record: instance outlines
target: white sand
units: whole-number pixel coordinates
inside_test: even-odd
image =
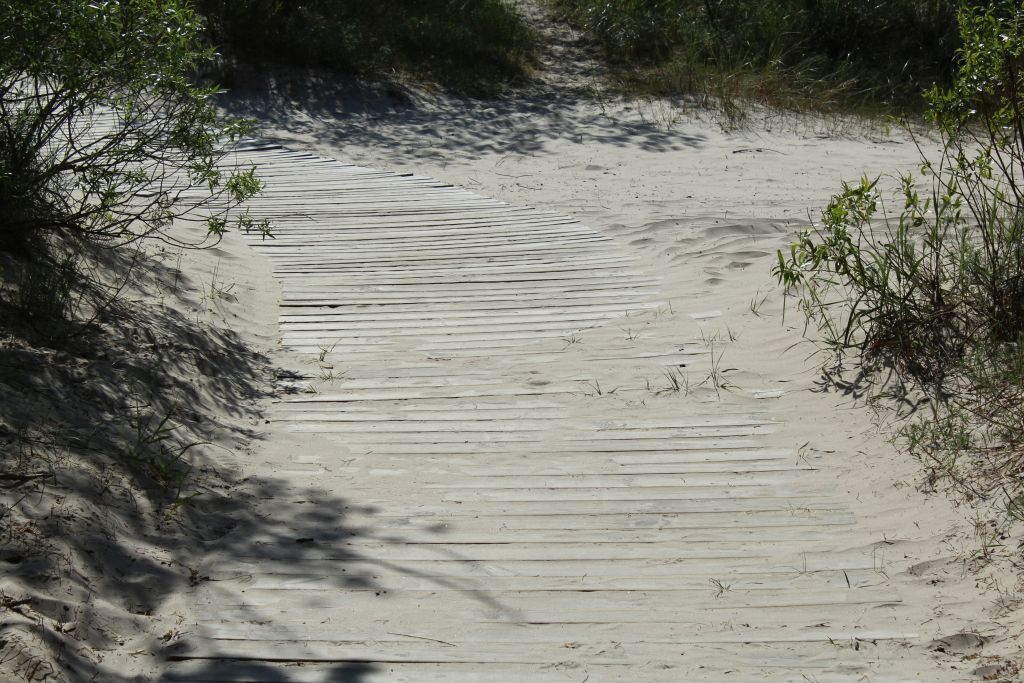
[[[198,628],[174,669],[181,677],[235,675],[246,666],[271,680],[280,666],[265,659],[313,659],[303,680],[470,680],[621,680],[619,661],[639,680],[971,680],[973,670],[1018,650],[1016,617],[1002,609],[999,592],[1013,588],[1013,577],[999,561],[978,570],[970,561],[980,543],[967,511],[916,490],[922,471],[886,441],[888,412],[874,413],[852,396],[820,389],[818,367],[795,314],[782,321],[782,298],[769,273],[776,252],[845,179],[916,168],[917,150],[903,137],[822,137],[810,125],[784,120],[786,131],[731,134],[660,105],[533,102],[471,103],[438,99],[391,111],[313,98],[306,108],[245,111],[261,118],[260,135],[348,163],[429,176],[513,203],[566,213],[614,240],[605,250],[659,283],[658,306],[576,329],[572,324],[519,345],[444,359],[416,344],[448,315],[425,313],[363,345],[357,340],[332,349],[325,339],[350,337],[342,328],[304,336],[292,321],[287,344],[307,350],[304,356],[284,349],[277,362],[306,375],[283,385],[300,387],[299,406],[321,400],[332,421],[311,423],[284,399],[253,455],[252,473],[281,485],[263,504],[265,529],[210,556],[203,568],[222,582],[197,592]],[[529,472],[576,476],[584,461],[542,452],[568,434],[602,424],[619,429],[695,429],[682,425],[740,413],[770,421],[768,429],[743,427],[764,453],[783,453],[797,473],[777,479],[740,471],[713,486],[768,485],[793,497],[792,523],[770,533],[741,527],[726,532],[665,531],[702,517],[671,513],[653,530],[612,531],[599,514],[630,507],[615,489],[599,489],[571,504],[543,488],[519,490],[520,500],[561,500],[567,511],[582,506],[572,531],[556,513],[547,533],[550,564],[522,565],[525,556],[486,545],[501,529],[472,518],[495,500],[487,490]],[[550,418],[540,445],[522,449],[477,432],[484,409],[504,411],[514,436]],[[745,581],[743,567],[788,567],[777,593],[759,608],[757,585]],[[296,202],[312,224],[351,225],[372,240],[373,227],[343,213],[327,219],[296,183]],[[553,610],[601,621],[601,628],[530,629],[524,622]],[[717,543],[754,563],[689,560],[674,574],[671,563],[641,559],[713,552]],[[576,572],[597,592],[543,594],[528,587],[554,578]],[[453,564],[425,565],[438,552],[484,564],[466,575]],[[295,179],[270,163],[269,192],[288,194]],[[615,560],[587,562],[589,543],[617,542]],[[630,478],[641,512],[645,486],[667,486],[664,477]],[[305,267],[276,265],[286,287],[301,285]],[[510,399],[444,398],[480,386]],[[214,655],[250,662],[218,668],[191,657]],[[651,591],[654,586],[694,590],[690,599]],[[833,526],[818,523],[817,502],[836,513]],[[937,654],[932,641],[962,633],[984,636],[955,637]],[[671,392],[668,371],[691,389]],[[566,399],[546,395],[565,384],[574,386]],[[325,663],[345,657],[372,660],[365,664]],[[458,592],[469,587],[484,597],[466,601]],[[433,550],[411,551],[421,543],[440,543]],[[388,253],[367,254],[367,268]],[[411,424],[410,404],[425,412]],[[532,399],[523,387],[547,387]]]
[[[214,250],[160,256],[187,276],[173,297],[166,282],[154,285],[143,305],[164,306],[213,330],[231,329],[251,352],[269,354],[276,377],[251,377],[253,385],[275,384],[273,401],[217,403],[238,390],[238,373],[197,365],[196,407],[212,436],[199,461],[234,483],[224,490],[205,490],[189,520],[206,540],[189,548],[127,530],[114,540],[169,571],[165,581],[142,580],[156,612],[132,615],[130,604],[68,593],[92,622],[30,653],[51,662],[71,642],[89,667],[112,680],[409,681],[919,681],[1014,680],[1004,662],[1019,659],[1021,626],[1009,548],[991,547],[991,562],[977,556],[992,533],[976,511],[919,491],[923,470],[886,440],[895,424],[891,406],[821,385],[820,361],[770,274],[776,251],[827,202],[843,180],[916,169],[919,151],[904,135],[837,122],[762,115],[737,133],[668,103],[580,100],[599,66],[579,59],[574,70],[553,72],[525,96],[480,103],[413,91],[408,106],[373,90],[324,80],[269,79],[273,92],[241,89],[225,101],[231,111],[257,118],[259,137],[351,164],[418,175],[412,179],[363,172],[273,149],[240,153],[263,162],[268,191],[253,209],[278,220],[278,239],[266,244],[233,234]],[[31,634],[31,618],[11,618],[4,634]],[[1,670],[15,675],[35,660],[9,660]],[[28,594],[24,585],[9,580],[7,595]],[[431,218],[439,205],[453,209],[442,221]]]

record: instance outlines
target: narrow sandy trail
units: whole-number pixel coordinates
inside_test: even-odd
[[[700,298],[676,290],[668,301],[658,277],[618,242],[563,215],[488,199],[429,178],[352,166],[267,144],[246,149],[240,163],[256,163],[269,186],[251,212],[275,220],[279,237],[252,245],[269,259],[282,288],[281,327],[284,346],[308,359],[281,380],[286,393],[272,409],[269,444],[253,467],[254,476],[292,482],[262,505],[263,528],[279,530],[209,555],[196,595],[197,631],[172,657],[167,679],[179,681],[691,681],[917,681],[925,656],[902,645],[920,637],[880,556],[851,540],[859,528],[847,495],[818,470],[821,454],[801,448],[801,434],[779,418],[775,386],[732,386],[719,350],[728,342]],[[681,321],[695,332],[688,341],[670,330]]]

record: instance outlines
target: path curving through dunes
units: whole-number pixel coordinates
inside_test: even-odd
[[[196,596],[200,624],[169,664],[167,680],[196,682],[459,681],[905,681],[889,664],[917,634],[901,620],[901,596],[872,555],[846,548],[842,538],[858,524],[843,497],[815,476],[816,464],[773,412],[772,393],[731,392],[720,374],[713,336],[694,342],[635,331],[635,321],[667,316],[714,319],[697,300],[667,304],[658,279],[613,240],[564,215],[502,203],[425,177],[381,172],[254,142],[239,153],[239,165],[257,164],[269,190],[251,205],[253,215],[276,222],[276,240],[251,239],[253,249],[268,259],[283,290],[280,321],[283,345],[312,360],[285,378],[270,418],[271,455],[253,464],[255,474],[289,479],[290,487],[260,507],[270,533],[209,557]]]

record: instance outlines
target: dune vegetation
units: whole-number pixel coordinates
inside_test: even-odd
[[[233,64],[306,67],[373,80],[409,80],[450,91],[460,116],[467,97],[514,96],[540,62],[541,38],[511,3],[500,0],[234,0],[12,0],[0,4],[0,392],[0,533],[2,639],[0,674],[35,680],[63,671],[120,681],[94,652],[128,646],[158,656],[161,644],[128,642],[144,630],[167,630],[162,644],[179,636],[157,617],[172,592],[208,579],[192,566],[201,537],[220,538],[252,512],[240,487],[209,453],[244,449],[275,371],[234,329],[203,318],[209,302],[228,298],[221,286],[187,287],[170,254],[215,245],[231,231],[255,231],[272,238],[274,226],[249,217],[244,205],[264,188],[255,169],[223,167],[229,145],[250,131],[248,123],[222,116],[209,74],[230,75]],[[778,262],[774,274],[833,360],[858,360],[861,377],[917,408],[900,437],[928,466],[933,483],[948,482],[975,497],[1001,501],[1008,516],[1024,520],[1024,105],[1024,10],[1019,2],[769,0],[547,0],[547,6],[598,44],[626,93],[693,97],[706,106],[763,104],[803,111],[925,112],[944,150],[938,158],[922,157],[922,178],[904,176],[889,214],[879,181],[869,179],[846,186]],[[126,590],[128,565],[136,586]]]
[[[917,404],[901,433],[903,443],[926,463],[933,481],[947,483],[972,496],[1002,500],[1010,517],[1024,519],[1024,192],[1020,182],[1024,166],[1024,70],[1024,8],[1017,2],[1003,0],[982,8],[965,6],[957,13],[961,44],[950,86],[926,90],[927,117],[942,140],[938,158],[922,152],[920,177],[902,174],[895,198],[886,197],[878,178],[847,184],[822,212],[819,223],[801,234],[788,253],[779,253],[775,274],[798,300],[798,308],[838,363],[851,357],[861,362],[866,383],[881,381],[882,392]]]
[[[271,0],[197,0],[197,6],[208,18],[211,39],[227,56],[251,63],[320,67],[344,73],[381,78],[400,76],[439,84],[453,90],[481,95],[494,93],[509,85],[526,79],[538,49],[537,37],[514,10],[499,0],[445,0],[427,3],[410,0],[393,0],[386,2],[311,0],[284,3]]]
[[[689,94],[730,101],[743,100],[799,109],[829,110],[857,108],[881,110],[921,109],[920,90],[934,83],[946,83],[952,75],[953,56],[959,44],[955,16],[958,0],[898,0],[861,3],[826,0],[549,0],[564,18],[587,33],[602,47],[624,86],[630,91],[655,95]]]
[[[230,229],[270,229],[234,210],[263,187],[251,168],[227,169],[222,164],[229,143],[245,132],[246,123],[223,118],[212,105],[213,87],[198,84],[192,75],[211,61],[213,53],[204,40],[202,19],[186,1],[162,0],[119,2],[17,0],[0,5],[0,404],[0,565],[4,579],[0,588],[0,678],[7,680],[127,680],[102,662],[112,643],[141,642],[166,623],[165,602],[190,581],[184,553],[213,517],[216,494],[193,506],[201,482],[224,487],[224,477],[205,469],[211,446],[228,426],[215,414],[249,410],[265,367],[235,332],[202,322],[197,290],[164,258],[173,251],[214,245]],[[212,374],[199,368],[207,362],[222,366]],[[225,381],[224,367],[241,371]]]

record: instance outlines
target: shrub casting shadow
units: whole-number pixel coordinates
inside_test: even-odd
[[[298,564],[329,547],[340,569],[353,562],[382,565],[344,542],[363,536],[387,543],[402,540],[349,522],[352,514],[373,515],[333,492],[313,489],[298,493],[316,506],[296,514],[293,507],[271,517],[258,513],[257,505],[270,499],[285,504],[297,494],[293,483],[284,478],[246,476],[244,456],[260,446],[263,401],[274,393],[274,378],[285,375],[230,329],[197,323],[181,312],[189,307],[135,303],[127,295],[111,304],[99,318],[62,340],[42,335],[16,316],[6,316],[0,344],[0,528],[0,565],[5,579],[0,592],[0,667],[29,679],[56,668],[72,682],[134,680],[102,662],[96,654],[123,646],[127,638],[159,668],[161,658],[188,659],[198,632],[139,638],[153,627],[171,597],[193,590],[210,579],[199,569],[207,556],[255,559],[285,557]],[[132,263],[126,255],[112,251],[99,256],[103,268],[119,273],[135,266],[134,292],[185,298],[198,290],[194,282],[158,262]],[[274,668],[270,662],[213,660],[199,665],[257,679]],[[340,589],[372,589],[377,583],[371,572],[352,569],[326,577]],[[369,663],[331,662],[330,680],[358,681],[376,669]],[[5,262],[4,279],[24,264]],[[437,578],[438,585],[460,590],[459,583]],[[417,571],[389,563],[390,569],[413,575]],[[500,605],[474,591],[475,597],[497,609]]]

